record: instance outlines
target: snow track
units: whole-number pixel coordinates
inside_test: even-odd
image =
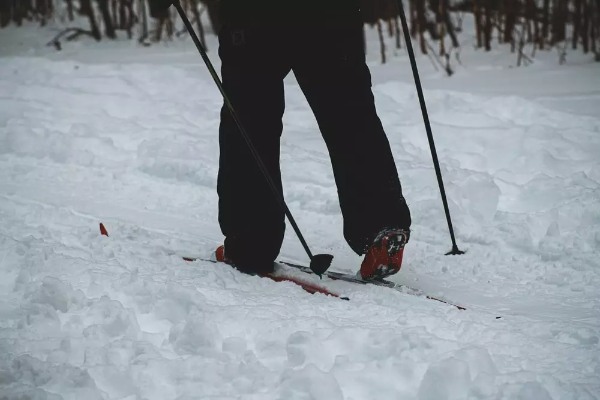
[[[222,239],[217,223],[216,177],[218,162],[218,94],[189,48],[187,62],[168,66],[149,62],[144,64],[92,63],[24,57],[0,57],[0,399],[328,399],[597,399],[600,392],[600,259],[600,118],[546,108],[542,104],[560,108],[562,96],[543,93],[544,102],[532,100],[533,86],[522,96],[465,93],[445,87],[426,93],[460,247],[468,252],[465,256],[445,257],[449,241],[415,92],[410,82],[388,81],[374,86],[379,112],[391,143],[415,224],[402,272],[393,279],[468,306],[468,311],[377,287],[330,282],[332,288],[351,297],[350,303],[306,293],[291,283],[275,283],[206,262],[186,263],[172,253],[208,256]],[[294,80],[287,80],[285,130],[282,142],[282,167],[286,197],[314,250],[335,253],[334,270],[354,271],[361,260],[345,246],[336,192],[326,150],[309,109]],[[281,254],[284,259],[303,262],[305,257],[290,229]],[[599,106],[600,85],[597,78],[590,81],[596,92],[584,97]],[[550,75],[567,85],[571,76],[567,67]],[[98,221],[106,222],[111,238],[98,235]],[[518,71],[491,71],[497,79]],[[581,99],[576,93],[564,93],[566,101]]]

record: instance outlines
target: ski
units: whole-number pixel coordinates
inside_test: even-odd
[[[289,267],[308,275],[316,275],[308,266],[286,261],[277,261],[275,273],[259,276],[268,278],[276,282],[290,282],[299,286],[308,293],[313,294],[318,293],[344,300],[349,300],[349,298],[332,291],[323,285],[317,284],[290,274],[286,274],[282,266]],[[462,306],[441,298],[427,294],[421,290],[402,284],[383,279],[365,280],[356,275],[332,271],[327,271],[322,275],[330,279],[363,285],[373,285],[388,288],[402,293],[420,297],[439,302],[454,307],[459,310],[467,310]],[[172,252],[186,262],[203,261],[212,263],[229,265],[215,260],[199,257],[182,256]],[[100,223],[100,233],[104,236],[109,236],[104,224]]]
[[[332,271],[327,271],[322,275],[332,280],[337,280],[356,284],[367,285],[372,285],[389,288],[402,293],[420,297],[446,304],[461,310],[466,310],[466,307],[456,304],[444,299],[427,294],[421,290],[410,287],[406,285],[393,282],[385,279],[365,280],[355,275]],[[310,275],[317,275],[307,266],[285,261],[277,261],[276,264],[286,266]],[[189,262],[200,261],[206,261],[215,263],[219,263],[213,260],[196,257],[190,257],[182,256],[184,260]],[[343,298],[338,295],[333,296]],[[292,279],[285,277],[290,281]],[[315,285],[314,284],[306,282],[311,285]],[[342,299],[348,299],[346,296]],[[331,293],[324,293],[331,295]],[[298,279],[294,277],[293,279]]]
[[[300,287],[309,294],[321,294],[341,299],[342,300],[349,300],[349,298],[330,290],[323,285],[319,285],[304,279],[286,273],[280,268],[276,268],[274,272],[270,274],[261,275],[255,274],[258,276],[271,279],[276,282],[290,282]],[[202,261],[231,266],[227,264],[219,262],[215,260],[192,257],[181,256],[182,259],[187,262]],[[100,234],[103,236],[109,237],[108,231],[102,222],[99,224]]]

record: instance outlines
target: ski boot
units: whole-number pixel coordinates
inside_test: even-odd
[[[378,234],[372,244],[368,249],[362,262],[359,274],[362,279],[367,280],[382,279],[399,271],[402,263],[404,247],[409,239],[410,231],[403,229],[385,229]]]
[[[226,254],[224,245],[219,245],[215,251],[214,258],[218,262],[224,263],[233,267],[241,272],[252,275],[268,275],[274,271],[275,263],[271,261],[272,262],[267,262],[256,260],[248,262],[243,262],[239,263],[234,259],[230,257]]]

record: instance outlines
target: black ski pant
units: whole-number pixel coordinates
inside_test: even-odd
[[[362,255],[383,228],[409,228],[411,222],[409,210],[405,201],[387,137],[376,113],[370,75],[365,59],[362,24],[358,7],[347,9],[355,1],[345,0],[346,9],[330,10],[326,21],[289,19],[284,23],[271,16],[267,22],[242,10],[223,12],[224,25],[219,34],[219,54],[222,61],[222,77],[224,88],[277,188],[282,191],[280,168],[280,141],[285,103],[283,78],[292,70],[315,116],[329,152],[344,221],[344,236],[351,248]],[[285,230],[284,212],[254,160],[228,109],[224,106],[221,111],[220,138],[220,159],[218,180],[219,222],[224,235],[226,255],[239,265],[251,265],[256,269],[268,268],[279,253]]]

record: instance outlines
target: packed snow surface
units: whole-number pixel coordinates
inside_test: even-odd
[[[416,93],[404,50],[399,50],[388,65],[379,66],[376,50],[369,55],[378,111],[389,137],[414,222],[403,269],[393,280],[465,306],[467,310],[383,288],[324,280],[320,282],[349,297],[350,301],[308,294],[295,285],[243,275],[230,268],[200,261],[186,263],[179,255],[208,256],[223,239],[218,226],[216,185],[220,97],[189,39],[141,48],[132,43],[69,44],[62,53],[39,45],[26,52],[7,37],[22,34],[14,28],[2,32],[0,56],[0,399],[254,399],[422,399],[600,399],[600,68],[586,61],[559,66],[554,54],[542,55],[528,68],[508,68],[515,55],[484,55],[465,48],[456,76],[449,78],[434,70],[426,57],[418,57],[458,242],[465,256],[444,256],[451,246]],[[335,254],[332,270],[355,272],[361,260],[347,248],[342,235],[342,221],[328,155],[314,119],[292,75],[286,81],[286,111],[281,149],[285,196],[313,251]],[[290,228],[280,258],[305,263],[307,258]],[[100,236],[97,225],[104,221],[111,237]]]

